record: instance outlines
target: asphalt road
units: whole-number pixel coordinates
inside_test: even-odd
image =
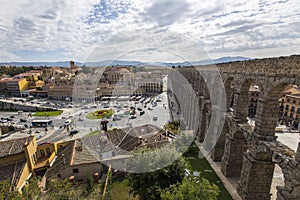
[[[81,108],[60,108],[64,111],[61,115],[52,117],[42,117],[30,116],[25,112],[21,113],[13,112],[0,112],[0,118],[5,118],[13,116],[11,123],[13,123],[22,126],[26,125],[30,127],[33,119],[51,119],[54,127],[50,129],[50,126],[46,132],[45,128],[28,128],[23,132],[17,132],[1,140],[13,139],[26,136],[28,131],[35,135],[39,143],[46,142],[54,142],[68,140],[72,139],[69,135],[70,130],[77,130],[80,132],[72,137],[75,138],[81,137],[95,130],[101,130],[100,124],[103,119],[98,119],[94,120],[86,119],[85,115],[91,112],[102,109],[114,109],[115,115],[122,114],[126,111],[130,110],[131,106],[135,107],[137,112],[135,119],[129,119],[129,116],[117,117],[122,120],[113,121],[113,118],[103,120],[108,120],[108,129],[129,127],[130,125],[134,127],[148,124],[152,124],[160,128],[162,128],[170,119],[167,94],[163,93],[161,96],[161,102],[157,102],[157,106],[152,107],[150,103],[148,103],[146,108],[144,108],[144,103],[135,103],[135,101],[111,102],[109,104],[109,108],[104,108],[104,105],[98,102],[96,108],[83,109]],[[69,130],[63,127],[68,119],[72,119],[72,123],[69,126]],[[137,108],[141,108],[145,113],[141,116]],[[26,122],[20,122],[20,119],[26,119]],[[152,117],[157,116],[157,121]],[[116,106],[121,106],[121,108],[116,108]],[[153,109],[148,110],[148,106]],[[125,104],[129,107],[124,108]]]

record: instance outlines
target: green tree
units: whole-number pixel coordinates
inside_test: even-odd
[[[49,197],[49,199],[54,199],[67,200],[71,200],[76,199],[76,194],[75,196],[74,190],[71,189],[72,183],[67,179],[62,180],[60,179],[54,179],[56,180],[51,180],[48,186],[47,197]]]
[[[93,190],[94,182],[93,177],[89,174],[87,174],[86,181],[86,189],[87,193],[89,193]]]
[[[30,200],[39,199],[41,194],[41,189],[38,184],[39,182],[40,181],[38,177],[33,177],[35,178],[31,178],[28,182],[28,185],[23,188],[22,197],[23,197],[22,199],[26,200]]]
[[[180,158],[173,163],[173,164],[158,170],[150,172],[144,173],[140,173],[130,174],[129,179],[130,179],[129,183],[132,189],[131,192],[134,196],[138,195],[140,199],[155,200],[160,198],[160,190],[168,188],[172,184],[180,183],[184,177],[184,170],[189,167],[187,163],[184,158]]]
[[[165,126],[164,124],[164,129],[167,130],[171,131],[172,133],[177,134],[180,127],[180,120],[175,120],[170,122],[168,122]]]
[[[2,181],[0,181],[0,200],[17,200],[21,199],[21,194],[17,191],[13,191],[11,190],[11,186],[9,182],[6,180]]]
[[[204,178],[196,179],[196,177],[187,177],[183,179],[182,183],[179,183],[171,185],[170,187],[160,191],[160,196],[162,200],[213,200],[217,200],[217,197],[219,193],[219,191],[218,187],[214,184],[210,184],[210,182]]]

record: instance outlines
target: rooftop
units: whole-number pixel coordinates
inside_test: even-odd
[[[15,139],[11,140],[4,141],[0,142],[1,149],[0,150],[0,158],[3,157],[10,156],[16,154],[18,154],[24,151],[24,146],[32,141],[34,136],[27,136],[29,137]]]
[[[7,180],[11,185],[14,189],[17,186],[18,182],[19,179],[26,163],[26,161],[25,159],[21,159],[21,160],[14,161],[9,163],[1,164],[0,167],[0,181],[2,181]]]

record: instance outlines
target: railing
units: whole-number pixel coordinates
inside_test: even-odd
[[[48,160],[48,164],[50,164],[53,160],[56,155],[54,150],[54,152],[49,156]]]

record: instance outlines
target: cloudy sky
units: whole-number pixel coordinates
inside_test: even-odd
[[[0,61],[51,61],[74,60],[83,62],[89,61],[113,59],[149,61],[180,61],[184,60],[195,61],[208,57],[215,58],[226,56],[242,56],[254,58],[267,57],[295,54],[299,54],[300,40],[300,5],[298,0],[234,0],[230,1],[210,0],[85,0],[20,0],[16,1],[0,0]]]

